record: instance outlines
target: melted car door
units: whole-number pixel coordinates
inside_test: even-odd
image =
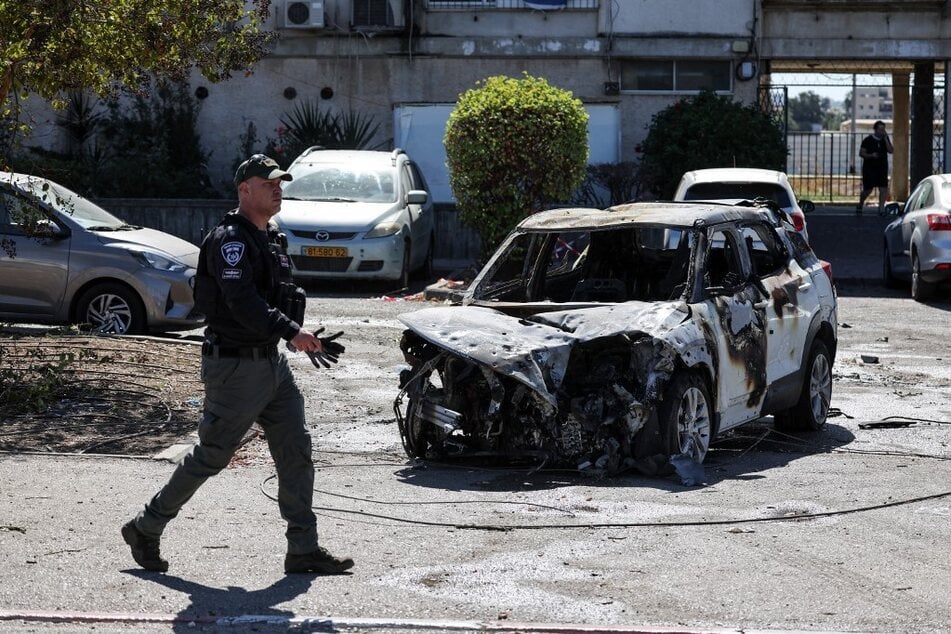
[[[765,306],[762,301],[762,294],[750,280],[747,259],[742,251],[738,233],[731,227],[713,227],[706,232],[706,248],[701,245],[700,261],[701,287],[697,292],[698,301],[690,306],[707,340],[715,359],[716,407],[719,414],[721,431],[758,417],[767,385],[766,370]]]
[[[743,228],[743,233],[755,274],[761,281],[766,294],[767,340],[767,381],[773,387],[783,379],[793,377],[800,369],[804,360],[804,348],[812,318],[819,304],[819,293],[809,272],[787,253],[785,247],[772,228],[762,223]],[[797,395],[799,390],[796,382],[794,391]]]

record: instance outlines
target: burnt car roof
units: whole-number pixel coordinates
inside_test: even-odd
[[[517,227],[521,230],[531,231],[559,229],[591,229],[633,224],[674,226],[687,228],[693,226],[699,221],[704,224],[716,224],[725,222],[762,219],[761,210],[755,207],[744,207],[707,202],[640,202],[620,205],[601,210],[590,208],[567,208],[542,211],[525,218]]]

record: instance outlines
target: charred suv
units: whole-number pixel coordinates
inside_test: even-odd
[[[500,456],[595,473],[615,473],[629,469],[655,474],[703,461],[712,439],[719,433],[770,414],[782,429],[820,429],[829,410],[837,335],[836,297],[830,273],[778,208],[707,203],[633,203],[604,210],[560,209],[533,214],[514,230],[475,279],[459,305],[425,309],[399,316],[407,328],[400,344],[409,368],[403,371],[396,411],[405,449],[412,457]]]

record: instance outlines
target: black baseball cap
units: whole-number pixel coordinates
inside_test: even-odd
[[[257,176],[266,179],[274,179],[279,178],[286,181],[290,181],[294,179],[289,173],[281,169],[275,160],[263,154],[255,154],[240,164],[235,173],[234,182],[236,186],[252,177]]]

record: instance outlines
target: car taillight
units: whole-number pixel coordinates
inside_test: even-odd
[[[928,227],[930,231],[943,231],[947,230],[951,231],[951,215],[943,214],[928,214],[927,217]]]
[[[951,270],[951,263],[938,263],[934,268],[934,270],[938,271],[942,271]]]
[[[805,219],[804,215],[793,213],[791,216],[793,223],[793,225],[796,230],[801,232],[805,227]]]
[[[820,259],[819,261],[820,265],[823,270],[827,275],[830,281],[833,282],[832,266],[830,262]]]

